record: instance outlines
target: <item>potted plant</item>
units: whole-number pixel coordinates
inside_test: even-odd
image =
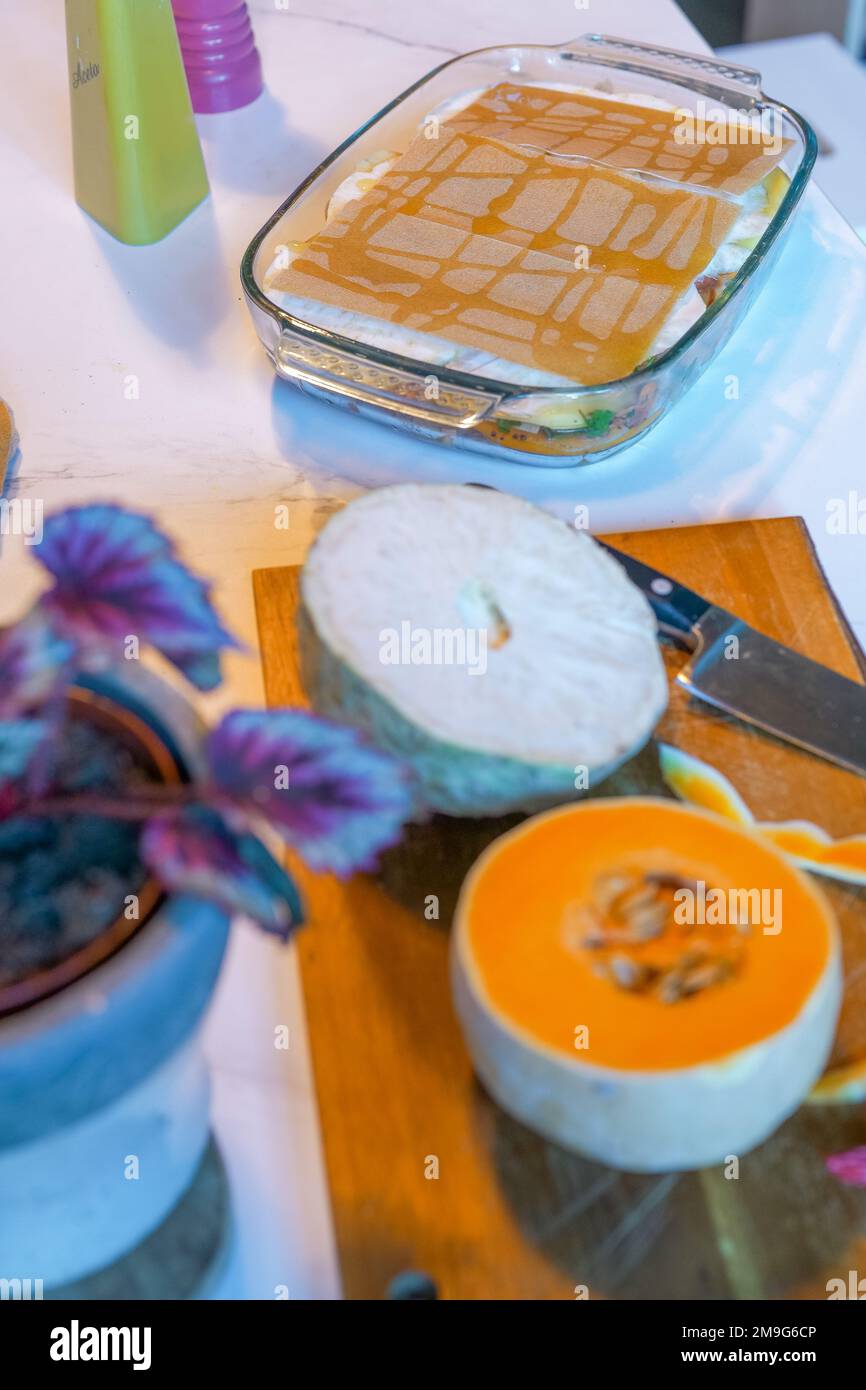
[[[303,918],[293,881],[261,840],[266,826],[314,868],[344,875],[374,866],[378,852],[398,839],[412,799],[403,768],[350,730],[297,709],[231,711],[209,732],[179,690],[140,661],[149,645],[200,691],[220,683],[220,652],[237,644],[221,625],[204,584],[183,565],[169,539],[147,518],[110,505],[90,505],[49,516],[35,553],[51,583],[21,620],[0,633],[0,1277],[60,1285],[103,1267],[133,1247],[180,1201],[202,1156],[209,1134],[207,1076],[197,1043],[198,1028],[218,975],[231,917],[240,913],[285,941]]]

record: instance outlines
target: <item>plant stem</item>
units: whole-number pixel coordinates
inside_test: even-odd
[[[20,807],[16,814],[31,816],[51,816],[73,814],[87,814],[128,821],[144,820],[164,810],[172,810],[202,801],[203,790],[200,786],[184,784],[169,784],[152,788],[142,788],[121,799],[114,799],[110,794],[92,793],[78,793],[37,798]]]

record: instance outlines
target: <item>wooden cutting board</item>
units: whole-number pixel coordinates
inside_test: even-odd
[[[451,1006],[447,967],[448,925],[463,874],[487,842],[520,817],[474,822],[437,817],[387,854],[379,876],[344,883],[298,870],[311,923],[297,938],[344,1293],[349,1298],[381,1298],[403,1270],[424,1271],[444,1298],[513,1299],[633,1298],[826,1298],[826,1280],[866,1266],[866,1192],[841,1186],[825,1169],[825,1155],[866,1141],[862,1105],[806,1105],[758,1150],[742,1157],[735,1180],[720,1167],[695,1174],[628,1175],[564,1152],[505,1116],[476,1083]],[[779,640],[861,682],[866,665],[818,565],[807,531],[798,518],[614,535],[611,543],[670,574]],[[672,685],[671,706],[657,734],[722,769],[760,819],[810,819],[837,835],[866,832],[866,782],[694,702]],[[268,703],[302,704],[294,629],[299,569],[260,570],[253,574]],[[829,890],[843,928],[848,990],[833,1065],[841,1066],[866,1055],[866,893],[834,884]],[[661,790],[652,747],[604,786],[607,792]],[[435,893],[441,902],[440,921],[425,920],[424,901]],[[686,658],[666,650],[672,674]]]

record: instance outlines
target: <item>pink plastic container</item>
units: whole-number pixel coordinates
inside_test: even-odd
[[[245,106],[259,95],[263,87],[261,65],[245,0],[171,0],[193,108],[198,113],[223,112]]]

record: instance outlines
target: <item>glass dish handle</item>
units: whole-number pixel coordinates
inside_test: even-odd
[[[761,73],[754,69],[720,59],[710,54],[698,54],[590,32],[561,46],[564,53],[573,50],[603,63],[607,54],[611,65],[620,65],[659,76],[674,74],[691,78],[692,82],[703,77],[716,85],[756,100],[763,98]],[[633,55],[630,63],[622,64],[623,55]]]
[[[277,372],[286,379],[352,400],[362,405],[395,409],[405,416],[435,425],[461,429],[471,428],[501,403],[501,395],[453,386],[439,380],[432,364],[426,375],[381,364],[356,352],[343,351],[283,329],[276,346],[274,359]]]

